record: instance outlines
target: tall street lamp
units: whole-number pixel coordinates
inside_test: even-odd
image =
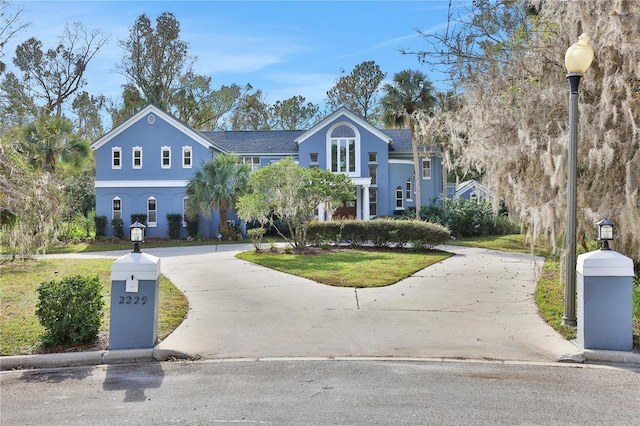
[[[568,48],[565,55],[565,64],[568,72],[567,77],[570,86],[569,133],[567,193],[567,215],[565,239],[566,256],[565,261],[565,285],[563,325],[570,326],[577,326],[575,303],[576,275],[576,217],[577,183],[577,140],[578,108],[578,91],[580,80],[583,74],[590,66],[594,56],[594,52],[589,43],[589,36],[583,33],[579,37],[579,41]]]

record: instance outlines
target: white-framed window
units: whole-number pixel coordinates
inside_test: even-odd
[[[245,164],[249,166],[251,173],[260,169],[260,157],[241,157],[240,161]]]
[[[182,149],[182,167],[185,168],[192,168],[192,147],[190,146],[183,146]]]
[[[142,147],[137,146],[132,148],[132,167],[135,169],[141,169],[143,164],[143,159],[142,155],[143,151],[142,152]]]
[[[406,192],[405,196],[408,202],[412,200],[413,190],[412,178],[408,178],[405,185],[405,192]]]
[[[395,205],[396,209],[404,209],[404,192],[402,188],[403,187],[398,186],[396,189],[396,200]]]
[[[369,172],[369,177],[371,177],[371,185],[377,185],[377,165],[373,164],[369,164],[368,166]]]
[[[171,168],[171,147],[167,146],[163,146],[161,149],[161,168],[166,169]]]
[[[358,146],[356,133],[354,129],[346,125],[339,125],[330,132],[330,170],[335,173],[344,173],[350,175],[354,175],[358,173],[359,169],[356,159],[358,158],[357,153]]]
[[[377,152],[369,152],[368,155],[368,162],[371,163],[377,163]]]
[[[147,227],[157,227],[157,202],[156,198],[152,196],[147,199]]]
[[[121,147],[115,146],[117,147],[112,147],[112,169],[121,169],[122,167],[122,151]]]
[[[319,154],[317,153],[310,153],[310,165],[318,165],[319,161]]]
[[[112,200],[112,220],[117,219],[122,219],[122,202],[120,198],[116,196]]]
[[[431,179],[431,160],[428,158],[423,158],[422,161],[422,179]]]
[[[370,216],[376,216],[377,214],[377,196],[378,190],[375,188],[370,188],[369,191],[369,210]]]
[[[182,208],[182,227],[187,227],[187,203],[188,197],[184,197],[183,199]]]

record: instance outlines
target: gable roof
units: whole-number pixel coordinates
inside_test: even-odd
[[[298,148],[296,140],[304,131],[300,130],[268,130],[264,131],[204,131],[200,133],[212,140],[228,152],[240,154],[294,154],[298,152]]]
[[[91,148],[96,150],[126,130],[141,119],[151,113],[154,114],[196,142],[208,149],[215,148],[223,152],[227,152],[223,148],[214,142],[184,123],[153,105],[148,105],[123,123],[113,129],[96,141],[91,144]]]
[[[373,134],[387,143],[392,143],[391,138],[383,132],[373,126],[368,122],[342,106],[335,112],[319,122],[308,130],[302,133],[295,141],[299,144],[303,142],[310,137],[324,128],[334,123],[341,116],[346,117]]]

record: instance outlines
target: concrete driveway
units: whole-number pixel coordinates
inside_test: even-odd
[[[174,350],[207,358],[326,357],[391,357],[476,359],[538,361],[556,361],[564,355],[578,353],[578,348],[558,335],[538,314],[534,294],[537,280],[543,259],[529,255],[453,246],[441,247],[455,255],[392,286],[372,289],[360,289],[332,287],[272,270],[235,258],[235,254],[242,250],[251,249],[251,245],[217,246],[168,249],[150,249],[146,252],[162,257],[161,270],[188,297],[190,308],[186,320],[159,345],[159,349]]]

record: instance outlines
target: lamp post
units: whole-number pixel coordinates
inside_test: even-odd
[[[564,312],[562,324],[568,326],[577,326],[575,303],[576,277],[576,214],[577,192],[577,140],[578,108],[578,91],[580,80],[583,74],[589,67],[594,57],[594,53],[589,43],[589,36],[583,33],[579,37],[579,41],[568,48],[565,55],[565,64],[568,72],[567,77],[570,87],[569,132],[568,165],[567,196],[567,215],[565,239],[566,256],[565,261],[565,283]]]
[[[131,253],[141,253],[139,245],[140,243],[144,242],[144,229],[147,227],[141,223],[137,219],[136,222],[129,226],[130,230],[130,241],[134,244],[134,248]]]

